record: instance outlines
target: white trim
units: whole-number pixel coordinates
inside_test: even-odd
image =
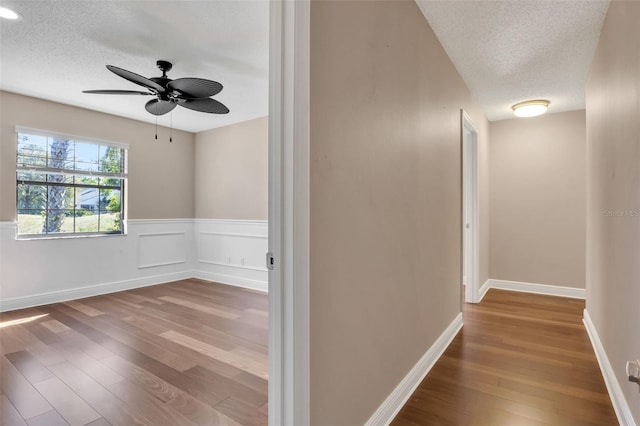
[[[501,289],[506,290],[539,294],[563,297],[571,298],[584,299],[586,298],[586,292],[584,288],[578,288],[550,285],[524,282],[512,281],[493,279],[489,279],[489,288]]]
[[[214,273],[198,270],[189,270],[153,276],[100,284],[65,290],[43,293],[17,298],[0,300],[0,312],[4,312],[79,299],[166,283],[194,278],[205,280],[227,285],[261,291],[268,292],[268,281],[254,280],[233,275]]]
[[[594,325],[586,308],[584,311],[583,320],[587,333],[590,339],[597,359],[614,409],[619,422],[621,426],[636,426],[633,415],[627,402],[621,387],[617,379],[613,368],[610,362]]]
[[[273,426],[306,426],[310,424],[309,331],[309,153],[310,28],[310,0],[272,0],[270,12],[270,50],[269,152],[269,250],[275,257],[274,269],[269,271],[270,295],[269,334],[269,424]]]
[[[237,264],[225,263],[213,261],[198,259],[198,262],[201,263],[210,264],[220,266],[237,268],[249,270],[253,270],[263,272],[267,272],[269,271],[265,268],[241,265]]]
[[[157,267],[174,265],[178,264],[182,264],[187,262],[186,259],[182,259],[184,260],[175,260],[163,262],[152,263],[148,264],[138,265],[138,269],[145,269]]]
[[[81,142],[86,142],[120,148],[129,149],[129,144],[121,142],[105,140],[101,139],[58,132],[22,126],[15,126],[15,133],[23,133],[46,137],[56,137]]]
[[[186,235],[186,232],[182,232],[178,231],[179,232],[163,232],[143,233],[137,234],[139,238],[140,237],[144,237],[161,236],[180,235]]]
[[[230,236],[234,236],[252,238],[264,239],[268,239],[268,235],[248,234],[240,233],[218,232],[204,231],[200,231],[199,234],[202,235],[211,235]]]
[[[263,225],[268,224],[268,220],[254,220],[232,219],[209,219],[197,218],[192,220],[197,224],[231,224],[254,225]]]
[[[197,270],[193,272],[194,276],[191,278],[196,278],[228,285],[266,292],[268,291],[268,282],[264,281],[250,279],[241,277],[209,272]]]
[[[365,424],[365,426],[372,426],[389,425],[421,382],[444,352],[451,343],[464,324],[461,312],[456,317],[415,365],[373,414]]]
[[[124,220],[125,224],[130,225],[150,225],[171,224],[181,224],[185,223],[189,224],[194,223],[194,219],[190,218],[176,218],[174,219],[128,219]]]
[[[89,297],[149,286],[171,282],[185,279],[194,278],[193,270],[178,272],[147,277],[94,285],[66,290],[57,291],[10,299],[6,299],[0,300],[0,312],[3,312],[61,302]]]
[[[489,279],[485,281],[485,283],[480,287],[479,291],[479,295],[478,302],[479,304],[483,299],[487,292],[491,287],[491,280]]]
[[[461,109],[461,120],[462,174],[463,185],[462,196],[462,230],[463,264],[466,264],[468,282],[465,282],[465,301],[469,303],[477,303],[479,299],[480,276],[479,267],[480,258],[479,249],[479,156],[478,131],[470,117],[465,111]],[[471,134],[470,138],[465,137],[465,129]],[[466,227],[469,222],[470,229],[467,234]],[[465,234],[469,237],[469,242],[464,238]]]

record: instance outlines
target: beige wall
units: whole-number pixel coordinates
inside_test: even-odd
[[[129,171],[127,209],[128,219],[190,218],[194,216],[194,134],[173,129],[173,143],[168,142],[169,129],[158,127],[159,139],[154,140],[155,126],[137,121],[93,111],[6,92],[0,92],[0,197],[2,201],[0,208],[0,221],[15,221],[15,170],[16,144],[15,125],[23,126],[87,137],[129,143]]]
[[[578,111],[544,115],[539,117],[524,119],[520,118],[491,122],[490,161],[490,277],[496,279],[581,288],[585,288],[586,214],[586,144],[585,111]]]
[[[316,425],[363,425],[461,310],[461,178],[460,109],[465,107],[478,127],[482,150],[486,145],[488,123],[481,112],[472,102],[467,89],[414,1],[338,2],[313,1],[311,5],[311,246],[310,295],[311,345],[311,424]]]
[[[195,136],[195,213],[197,218],[236,219],[253,219],[266,220],[268,216],[268,117],[264,117],[199,133]]]
[[[637,384],[629,383],[625,375],[625,361],[640,358],[640,262],[640,38],[637,33],[640,20],[640,2],[613,1],[610,5],[591,69],[587,86],[587,156],[588,184],[587,217],[587,309],[592,319],[637,423],[640,424],[640,393]]]

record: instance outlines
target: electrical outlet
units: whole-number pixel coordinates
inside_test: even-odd
[[[626,371],[628,378],[629,382],[634,382],[640,384],[640,360],[636,360],[634,361],[627,361],[626,367]]]

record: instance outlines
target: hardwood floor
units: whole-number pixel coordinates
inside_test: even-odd
[[[179,282],[0,314],[1,426],[26,425],[81,425],[101,426],[108,425],[267,425],[267,383],[268,297],[264,293],[192,279]]]
[[[466,304],[464,310],[464,327],[394,420],[393,425],[519,425],[618,425],[617,420],[591,345],[581,320],[585,302],[580,300],[512,292],[491,289],[479,305]]]

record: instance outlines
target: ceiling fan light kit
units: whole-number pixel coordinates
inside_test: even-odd
[[[518,117],[533,117],[541,115],[545,113],[551,101],[545,100],[540,99],[538,100],[530,100],[522,102],[515,104],[511,107],[514,113]]]
[[[219,82],[198,78],[181,78],[173,80],[166,75],[172,68],[172,63],[164,60],[158,60],[156,64],[162,72],[162,76],[147,78],[127,70],[111,65],[106,66],[109,71],[129,81],[144,87],[147,91],[113,90],[87,90],[82,93],[96,94],[125,95],[157,96],[145,104],[145,109],[153,115],[158,116],[171,112],[177,105],[194,111],[217,114],[226,114],[230,112],[226,106],[211,97],[219,93],[223,87]]]

